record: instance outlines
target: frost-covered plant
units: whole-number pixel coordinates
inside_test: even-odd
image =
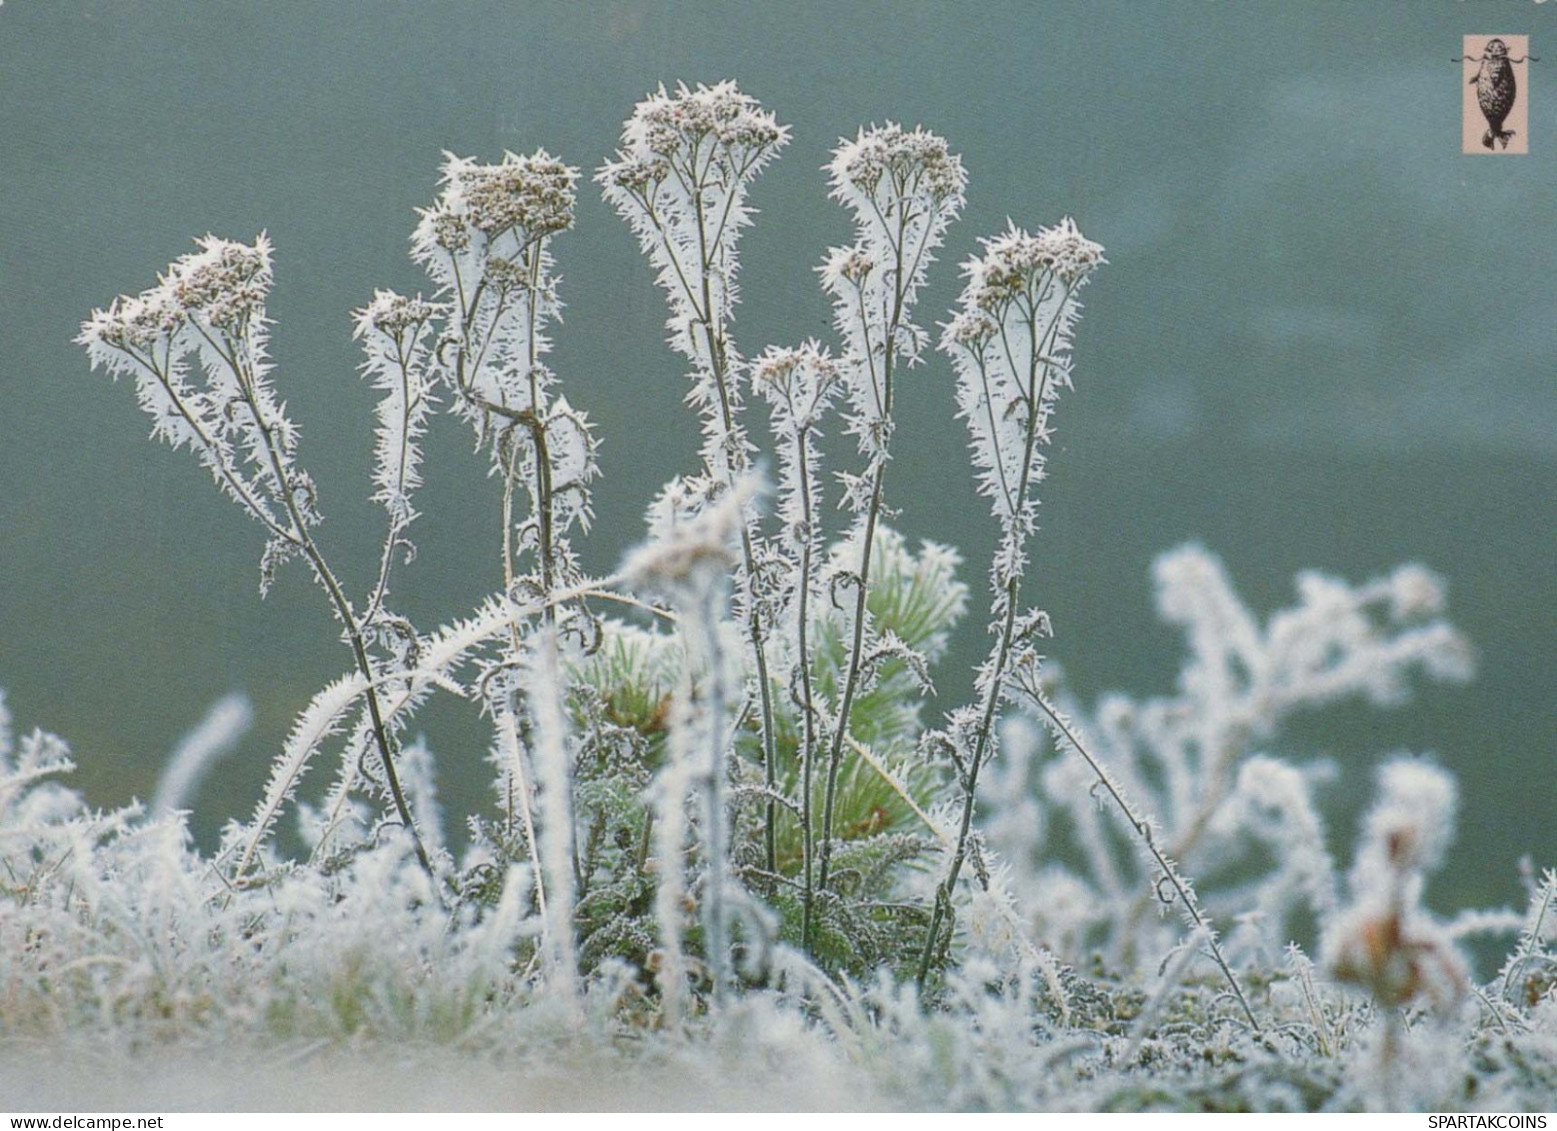
[[[153,435],[176,448],[188,446],[222,489],[264,527],[267,537],[261,564],[261,589],[268,590],[278,565],[290,557],[303,556],[326,595],[353,653],[366,710],[352,731],[350,761],[364,757],[369,742],[382,772],[383,791],[400,822],[410,833],[424,867],[433,870],[395,770],[395,729],[385,717],[379,678],[387,660],[373,655],[373,645],[400,632],[400,624],[381,607],[395,546],[412,514],[402,500],[416,479],[414,442],[418,426],[408,390],[379,381],[404,408],[398,418],[392,409],[381,410],[380,420],[399,435],[380,434],[377,488],[391,515],[379,581],[364,612],[354,608],[312,534],[320,519],[313,480],[295,461],[299,430],[286,416],[271,382],[265,302],[273,282],[271,243],[263,234],[251,245],[209,236],[199,241],[200,251],[177,259],[154,287],[136,296],[122,296],[84,322],[79,338],[93,364],[114,376],[133,375],[140,405],[153,420]],[[301,768],[298,758],[280,760],[244,845],[236,873],[245,873]],[[404,329],[405,349],[414,351],[418,337],[412,322]]]
[[[1181,899],[1165,875],[1162,860],[1174,862],[1195,877],[1208,909],[1237,927],[1237,950],[1269,961],[1316,916],[1328,915],[1338,905],[1338,880],[1314,794],[1329,772],[1326,763],[1303,765],[1278,757],[1281,723],[1295,712],[1357,695],[1387,706],[1405,698],[1410,674],[1461,682],[1471,674],[1471,653],[1464,639],[1442,618],[1443,585],[1426,570],[1412,564],[1357,587],[1312,572],[1298,577],[1299,603],[1260,622],[1235,593],[1219,560],[1202,548],[1188,545],[1161,556],[1155,566],[1159,614],[1185,629],[1189,651],[1174,694],[1141,702],[1114,692],[1088,709],[1066,690],[1057,669],[1023,671],[1023,697],[1061,747],[1048,759],[1026,741],[990,785],[990,800],[1035,796],[1043,802],[1037,821],[1024,826],[997,819],[990,829],[997,851],[1028,862],[1022,900],[1038,918],[1038,933],[1071,957],[1097,945],[1126,968],[1171,943],[1154,908]],[[1099,790],[1128,801],[1099,806]],[[1074,756],[1078,741],[1098,765]]]
[[[378,291],[352,318],[377,403],[371,498],[387,516],[372,582],[360,602],[347,597],[319,547],[317,493],[271,377],[264,304],[272,284],[272,248],[207,237],[151,288],[93,313],[80,336],[94,365],[132,377],[157,437],[188,448],[266,533],[261,588],[288,557],[307,560],[351,649],[353,666],[301,710],[250,821],[230,826],[210,857],[193,850],[179,807],[203,764],[247,724],[242,702],[221,703],[187,741],[154,807],[96,812],[54,779],[72,768],[64,742],[40,731],[17,740],[0,702],[0,1034],[274,1041],[426,1039],[553,1064],[577,1051],[704,1073],[733,1062],[819,1076],[828,1065],[866,1092],[922,1105],[1300,1107],[1379,1102],[1379,1068],[1439,1048],[1464,1074],[1408,1098],[1466,1105],[1473,1084],[1510,1107],[1557,1084],[1554,875],[1532,884],[1529,913],[1471,912],[1441,923],[1420,908],[1422,878],[1442,860],[1454,790],[1445,774],[1418,760],[1390,761],[1347,884],[1340,881],[1314,797],[1323,770],[1284,759],[1278,727],[1292,711],[1355,695],[1397,702],[1414,674],[1465,679],[1470,652],[1442,615],[1442,584],[1415,565],[1360,587],[1303,574],[1297,605],[1262,623],[1239,602],[1216,559],[1192,546],[1158,560],[1158,608],[1187,631],[1191,653],[1175,695],[1081,706],[1037,650],[1049,621],[1034,605],[1027,565],[1057,395],[1070,384],[1079,292],[1104,259],[1072,221],[987,238],[942,335],[978,483],[1000,527],[990,577],[989,647],[970,702],[931,726],[925,702],[967,598],[955,550],[909,543],[887,524],[895,397],[906,368],[933,360],[914,305],[967,188],[962,163],[938,135],[889,123],[840,142],[827,169],[832,195],[854,218],[855,242],[828,252],[820,272],[839,338],[742,356],[733,339],[739,244],[755,178],[787,143],[788,129],[732,83],[656,91],[636,108],[597,183],[637,236],[670,303],[670,345],[687,360],[703,435],[699,471],[668,483],[647,506],[649,537],[610,578],[587,575],[572,542],[590,523],[596,437],[545,361],[561,309],[552,241],[573,225],[577,171],[542,150],[488,164],[450,155],[411,241],[432,297]],[[412,558],[423,438],[443,408],[470,424],[500,486],[502,588],[431,632],[393,611],[394,572]],[[440,689],[490,721],[495,810],[467,815],[464,843],[451,835],[434,786],[435,752],[407,730],[415,710]],[[1523,931],[1496,980],[1480,986],[1458,946],[1472,932]],[[332,741],[340,753],[334,784],[305,798],[302,779]],[[822,442],[837,408],[855,464],[829,468]],[[294,856],[274,833],[292,806],[304,852]],[[1324,938],[1321,966],[1288,941],[1317,926]],[[751,396],[767,404],[769,445],[747,427]]]
[[[921,129],[906,131],[892,124],[860,131],[855,141],[840,143],[828,168],[834,198],[852,211],[857,239],[851,247],[831,249],[821,270],[823,286],[834,302],[835,324],[846,348],[838,370],[848,398],[847,426],[866,462],[863,474],[843,474],[844,503],[857,519],[848,541],[853,559],[837,577],[855,588],[847,665],[830,728],[817,883],[827,889],[834,842],[836,789],[854,701],[869,655],[900,650],[901,641],[868,628],[868,597],[872,554],[882,510],[893,423],[894,384],[900,370],[920,361],[922,333],[909,318],[934,253],[963,204],[966,178],[961,162],[942,139]]]
[[[691,402],[701,416],[703,473],[684,481],[673,481],[653,512],[663,517],[702,506],[735,486],[750,464],[751,448],[744,423],[739,374],[742,363],[730,330],[738,293],[738,241],[752,214],[746,199],[750,184],[788,141],[788,129],[730,82],[667,93],[664,88],[640,103],[624,126],[621,150],[597,174],[606,198],[628,222],[657,272],[671,309],[670,344],[693,364]],[[764,596],[764,551],[754,511],[747,511],[740,526],[739,615],[746,627],[768,781],[771,785],[775,771],[774,709],[768,668],[767,641],[773,619]]]
[[[923,984],[939,948],[944,946],[940,932],[951,911],[953,893],[968,853],[979,776],[997,741],[996,722],[1011,671],[1039,663],[1033,641],[1048,632],[1048,617],[1039,609],[1022,609],[1020,589],[1027,561],[1027,539],[1035,529],[1038,500],[1032,490],[1043,477],[1051,414],[1061,388],[1070,385],[1072,336],[1081,311],[1077,293],[1103,261],[1101,246],[1084,238],[1069,217],[1058,226],[1032,235],[1013,226],[1004,236],[984,241],[985,254],[964,264],[966,283],[955,318],[944,329],[942,346],[957,367],[959,413],[968,424],[980,493],[989,498],[1001,531],[990,574],[992,597],[989,631],[996,641],[976,675],[977,704],[952,713],[937,743],[955,767],[961,798],[954,843],[937,896],[917,975]]]

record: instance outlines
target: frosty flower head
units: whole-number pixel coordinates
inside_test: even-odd
[[[662,181],[670,175],[670,165],[664,158],[651,156],[638,155],[626,157],[602,169],[601,176],[610,186],[638,193],[646,192],[651,185]]]
[[[786,419],[800,434],[815,427],[839,385],[842,375],[830,354],[813,340],[798,348],[770,348],[754,364],[752,380],[755,391],[774,406],[776,422]]]
[[[945,339],[972,352],[979,352],[998,332],[998,323],[981,309],[959,311],[945,327]]]
[[[521,247],[571,227],[573,221],[577,170],[551,157],[544,149],[526,157],[507,152],[498,164],[480,164],[471,159],[447,155],[443,170],[443,190],[432,208],[421,210],[422,220],[414,238],[416,255],[421,259],[437,258],[434,248],[450,254],[466,250],[478,230],[490,240],[511,231]]]
[[[837,293],[839,281],[845,281],[857,287],[866,279],[875,266],[875,262],[865,248],[857,244],[846,247],[830,249],[826,260],[820,269],[824,286],[831,293]]]
[[[371,329],[396,338],[407,330],[425,323],[440,313],[440,305],[423,299],[419,296],[413,298],[380,288],[369,305],[354,312],[355,327],[354,336],[360,337]]]
[[[545,150],[538,150],[532,157],[507,153],[499,164],[479,165],[472,162],[450,163],[450,186],[445,195],[456,194],[471,225],[491,236],[516,228],[526,234],[523,243],[572,227],[577,170],[551,157]]]
[[[448,251],[459,251],[468,246],[471,238],[471,229],[463,213],[454,209],[446,203],[441,203],[426,213],[426,219],[433,241],[440,247]]]
[[[700,85],[694,91],[681,84],[673,95],[662,87],[637,105],[632,116],[626,121],[616,159],[603,165],[596,178],[619,209],[626,198],[651,196],[674,180],[678,183],[675,196],[686,186],[722,183],[728,190],[752,180],[788,140],[788,130],[752,98],[740,92],[734,83],[726,81],[711,87]],[[627,194],[621,200],[612,194]]]
[[[1022,296],[1037,296],[1050,278],[1057,279],[1068,289],[1073,289],[1085,281],[1098,266],[1105,262],[1102,246],[1083,237],[1072,219],[1067,216],[1057,227],[1040,229],[1035,236],[1012,225],[1004,235],[984,241],[985,255],[969,262],[967,270],[970,277],[969,295],[979,308],[994,313]]]
[[[272,284],[271,245],[263,232],[252,246],[208,235],[197,241],[202,250],[176,260],[162,281],[161,288],[179,309],[189,314],[199,316],[213,326],[224,329],[233,329],[262,306]]]
[[[94,364],[107,359],[98,355],[104,351],[125,350],[146,351],[173,334],[182,324],[184,315],[165,288],[158,287],[136,296],[118,296],[106,310],[96,310],[82,325],[82,333],[74,340],[90,349]]]
[[[115,351],[145,351],[173,336],[192,315],[221,330],[232,330],[262,307],[272,284],[271,244],[262,233],[251,246],[209,235],[197,241],[201,250],[175,260],[156,286],[136,296],[118,296],[106,310],[97,310],[83,324],[76,341],[87,346],[94,363],[111,362]]]
[[[844,141],[838,147],[828,168],[837,195],[849,187],[888,204],[922,191],[927,192],[934,201],[961,200],[966,183],[966,175],[959,157],[951,153],[944,139],[921,128],[907,131],[897,124],[889,123],[879,127],[862,128],[854,141]]]
[[[637,157],[654,154],[667,158],[697,149],[704,140],[711,138],[723,148],[755,154],[782,144],[788,138],[786,129],[778,125],[773,114],[762,109],[754,99],[740,92],[733,81],[724,81],[710,88],[700,84],[694,91],[681,84],[672,96],[663,87],[638,105],[624,132],[625,147]]]
[[[753,385],[760,390],[769,386],[779,389],[789,389],[801,382],[821,388],[829,385],[837,379],[836,366],[828,353],[813,341],[799,348],[770,348],[756,362],[753,373]]]
[[[525,267],[523,263],[506,257],[494,256],[486,261],[484,277],[492,284],[504,290],[525,285],[527,278]]]

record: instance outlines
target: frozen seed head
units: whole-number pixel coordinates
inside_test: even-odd
[[[634,155],[606,165],[601,171],[601,178],[609,186],[637,193],[645,192],[652,185],[664,180],[670,173],[670,163],[661,157],[642,155]]]
[[[787,130],[777,124],[774,114],[762,109],[755,99],[740,92],[733,80],[710,87],[700,84],[694,91],[680,84],[673,96],[662,87],[638,105],[624,135],[629,154],[641,160],[652,154],[665,159],[694,149],[710,137],[723,147],[757,153],[780,146],[787,138]]]
[[[443,169],[443,189],[433,207],[421,211],[422,220],[414,238],[414,254],[425,260],[435,248],[451,253],[466,250],[477,230],[490,239],[513,231],[521,247],[572,226],[578,171],[551,157],[544,149],[531,155],[521,156],[508,152],[498,164],[480,164],[471,159],[447,155]]]
[[[145,351],[176,333],[190,317],[199,317],[209,325],[222,330],[233,329],[262,307],[273,281],[270,242],[262,233],[251,246],[209,235],[196,241],[201,250],[174,261],[155,286],[137,296],[118,296],[106,310],[96,310],[84,323],[76,341],[88,347],[94,363],[108,360],[113,351]]]
[[[947,340],[975,353],[981,350],[998,332],[999,324],[980,308],[960,310],[945,327]]]
[[[968,263],[969,295],[975,305],[988,312],[995,312],[1021,296],[1037,294],[1048,278],[1055,278],[1071,289],[1086,281],[1097,267],[1105,262],[1102,246],[1083,237],[1073,220],[1068,217],[1055,227],[1041,229],[1034,235],[1012,225],[1006,233],[996,238],[984,241],[985,255]]]
[[[471,228],[464,214],[441,202],[426,213],[426,219],[434,242],[440,247],[450,252],[462,250],[469,245],[471,237]]]
[[[207,235],[197,242],[202,250],[180,258],[172,264],[161,285],[180,312],[199,316],[214,327],[232,329],[262,306],[273,282],[271,267],[271,245],[263,232],[252,246]]]
[[[896,123],[862,128],[854,141],[841,141],[828,168],[836,193],[848,186],[873,197],[884,191],[893,198],[926,190],[937,201],[953,198],[960,200],[966,184],[966,174],[959,157],[950,152],[946,140],[921,128],[906,131]]]
[[[810,342],[803,346],[794,348],[771,347],[757,360],[753,373],[753,382],[757,387],[772,386],[782,389],[792,386],[799,377],[807,384],[825,388],[837,378],[836,366],[830,355],[815,342]]]
[[[490,283],[504,290],[524,286],[528,281],[526,270],[523,263],[505,257],[495,256],[486,261],[484,272],[484,276]]]
[[[127,350],[146,351],[178,330],[184,319],[183,313],[165,290],[159,286],[138,296],[119,296],[104,310],[94,310],[91,316],[82,323],[82,332],[75,340],[95,353],[102,350]]]
[[[375,297],[369,305],[354,312],[355,329],[354,336],[360,337],[371,329],[395,337],[434,318],[441,310],[440,304],[427,301],[418,296],[413,298],[388,290],[380,289],[375,292]]]
[[[508,152],[501,163],[490,165],[464,163],[454,172],[453,187],[461,196],[470,224],[490,236],[513,229],[522,229],[530,241],[569,228],[573,223],[577,170],[553,158],[542,149],[531,156],[519,156]]]
[[[840,291],[839,282],[845,281],[857,288],[873,270],[875,262],[865,248],[857,244],[847,247],[831,248],[820,270],[824,286],[831,294]]]

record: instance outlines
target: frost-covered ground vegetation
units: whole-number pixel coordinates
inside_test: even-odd
[[[227,703],[175,758],[155,807],[93,811],[65,784],[71,757],[60,738],[0,718],[0,1056],[11,1094],[41,1096],[59,1051],[97,1059],[96,1084],[134,1076],[168,1104],[527,1102],[1130,1108],[1551,1107],[1557,1088],[1557,877],[1526,866],[1530,907],[1437,918],[1423,907],[1423,887],[1452,854],[1455,783],[1429,760],[1404,753],[1387,758],[1347,867],[1337,861],[1315,800],[1327,767],[1282,759],[1281,723],[1293,710],[1358,696],[1388,706],[1427,681],[1468,679],[1471,650],[1445,618],[1441,582],[1414,564],[1360,585],[1304,573],[1291,606],[1263,618],[1246,609],[1215,555],[1193,545],[1166,552],[1154,567],[1159,612],[1184,632],[1187,654],[1173,695],[1079,702],[1041,651],[1049,626],[1027,565],[1055,410],[1071,383],[1083,288],[1106,261],[1070,220],[994,233],[962,267],[966,287],[946,322],[928,330],[915,300],[967,189],[963,165],[940,136],[891,124],[861,129],[826,166],[831,195],[854,219],[855,242],[824,254],[819,281],[836,312],[836,338],[742,352],[734,340],[739,238],[753,216],[747,193],[788,139],[775,117],[731,84],[651,94],[594,180],[637,238],[669,305],[668,344],[685,360],[702,449],[647,505],[647,537],[612,577],[588,576],[574,550],[590,523],[597,437],[545,360],[560,305],[554,261],[573,222],[579,171],[542,151],[486,164],[452,155],[411,239],[428,294],[372,293],[352,323],[378,403],[372,489],[386,532],[370,590],[347,593],[322,538],[321,505],[266,350],[273,247],[207,236],[148,288],[91,314],[79,337],[94,367],[130,380],[158,438],[189,451],[262,534],[261,587],[299,558],[340,627],[345,672],[301,709],[262,795],[208,856],[193,850],[180,806],[203,761],[243,720]],[[415,625],[394,609],[395,579],[413,564],[422,437],[443,412],[462,418],[491,462],[505,588],[439,626]],[[910,544],[889,525],[895,390],[915,367],[952,381],[976,479],[999,535],[984,581],[971,593],[952,548]],[[432,787],[436,751],[410,738],[416,710],[435,694],[465,703],[490,723],[491,804],[453,836]],[[972,701],[940,714],[925,701],[952,628],[971,607],[989,628]],[[1485,934],[1508,955],[1497,971],[1473,969],[1462,944]],[[407,1088],[352,1091],[376,1062]]]

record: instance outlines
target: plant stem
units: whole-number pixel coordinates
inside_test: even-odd
[[[1190,886],[1181,877],[1174,862],[1158,849],[1149,823],[1138,815],[1099,761],[1089,752],[1069,725],[1036,688],[1022,687],[1028,699],[1043,713],[1054,733],[1065,741],[1088,765],[1097,780],[1112,799],[1157,866],[1162,877],[1171,887],[1196,930],[1203,933],[1212,957],[1228,984],[1257,1037],[1263,1037],[1264,1033],[1236,977],[1221,951],[1209,918],[1202,912]]]
[[[865,342],[865,357],[876,397],[882,431],[874,457],[872,493],[863,530],[851,646],[843,694],[830,745],[823,819],[819,887],[827,890],[832,850],[837,781],[842,759],[842,747],[851,714],[861,668],[869,585],[869,573],[875,533],[884,495],[884,478],[888,456],[886,449],[893,409],[893,368],[896,355],[895,344],[906,300],[902,255],[906,218],[900,218],[895,250],[893,311],[884,328],[881,380],[877,383],[869,334],[869,323],[862,305],[860,316]]]
[[[950,912],[952,894],[965,862],[979,775],[993,735],[994,719],[1002,697],[1019,603],[1021,572],[1014,572],[1007,581],[1003,595],[1005,610],[972,753],[966,767],[963,785],[963,801],[957,838],[946,877],[937,888],[931,920],[915,978],[922,990],[940,945],[941,928]],[[1030,299],[1026,314],[1026,326],[1032,350],[1027,360],[1026,421],[1020,477],[1003,536],[1007,540],[1020,538],[1022,515],[1031,481],[1034,452],[1043,420],[1052,366],[1045,359],[1061,321],[1058,313],[1040,343],[1037,325],[1038,313],[1049,290],[1047,285],[1037,297]],[[1069,296],[1061,296],[1061,311]]]
[[[725,443],[731,453],[738,452],[744,435],[736,425],[729,388],[728,345],[722,326],[715,326],[710,279],[713,264],[708,245],[700,182],[694,194],[699,244],[701,305],[698,311],[706,339],[710,366],[717,390]],[[765,639],[758,602],[753,539],[749,523],[743,520],[740,524],[745,581],[745,608],[758,685],[765,781],[770,791],[776,790],[776,736],[770,679],[764,643]],[[765,809],[764,848],[767,871],[776,873],[775,803],[769,799]],[[735,489],[735,460],[727,462],[727,487]]]
[[[798,466],[805,530],[800,562],[797,619],[797,661],[801,677],[802,747],[800,754],[802,779],[801,804],[803,889],[801,943],[802,949],[809,954],[814,897],[813,874],[814,859],[813,798],[813,765],[816,748],[814,704],[808,636],[809,600],[815,532],[807,453],[807,431],[801,430],[798,436]],[[773,804],[769,801],[769,824],[771,829]]]
[[[277,484],[278,494],[290,517],[295,544],[308,559],[317,579],[326,592],[345,628],[356,665],[367,684],[365,691],[371,726],[395,808],[413,844],[418,861],[429,876],[434,877],[435,871],[419,835],[398,777],[394,762],[393,744],[384,721],[374,672],[358,620],[349,601],[314,540],[297,502],[297,486],[290,477],[271,423],[265,417],[259,406],[253,371],[241,360],[246,354],[229,339],[230,350],[218,350],[237,378],[246,404],[264,440],[267,459]],[[202,327],[195,323],[200,332],[216,345]]]

